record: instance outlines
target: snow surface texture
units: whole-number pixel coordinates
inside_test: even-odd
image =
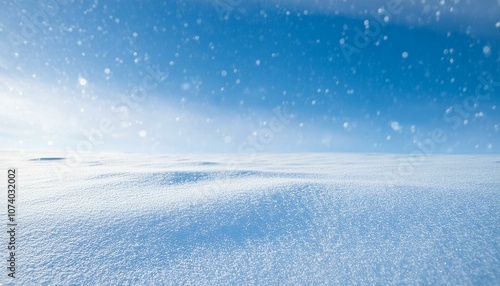
[[[100,154],[84,155],[80,161],[61,153],[43,157],[38,153],[24,153],[20,156],[1,152],[5,185],[7,167],[17,167],[19,172],[18,211],[18,264],[16,285],[279,285],[365,284],[500,285],[500,156],[430,156],[413,158],[411,166],[407,155],[308,154],[284,155],[162,155]],[[6,267],[2,266],[2,284],[11,281],[6,275]],[[6,219],[6,198],[2,203],[2,217]],[[2,245],[7,241],[6,232],[2,232]]]

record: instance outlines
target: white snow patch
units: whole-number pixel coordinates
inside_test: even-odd
[[[498,263],[498,217],[500,155],[479,156],[346,154],[173,155],[48,153],[0,151],[4,166],[15,166],[21,171],[19,208],[20,218],[19,247],[20,267],[15,280],[20,285],[149,285],[162,284],[231,285],[254,284],[267,285],[340,284],[369,284],[498,285],[500,277]],[[5,267],[0,283],[8,283]],[[1,240],[8,241],[4,230]]]

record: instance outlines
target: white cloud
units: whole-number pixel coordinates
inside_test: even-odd
[[[258,110],[250,117],[243,117],[238,111],[210,105],[194,106],[187,102],[180,102],[167,98],[179,98],[171,94],[166,96],[164,91],[159,95],[160,90],[152,90],[140,101],[136,101],[122,92],[114,91],[107,87],[101,87],[87,81],[82,86],[82,77],[77,77],[69,87],[59,83],[45,83],[33,78],[18,78],[3,76],[0,80],[0,135],[0,148],[4,148],[77,150],[79,146],[89,146],[87,142],[92,144],[92,151],[171,152],[237,152],[239,147],[253,131],[268,128],[259,125],[260,120],[270,122],[274,115],[272,110]],[[280,135],[274,134],[273,140],[264,144],[257,142],[259,151],[281,151],[281,147],[287,144],[287,137],[281,135],[292,131],[292,126],[286,126]],[[102,124],[111,126],[108,132],[102,128]],[[227,140],[227,134],[231,135],[231,140]]]
[[[485,34],[496,37],[498,32],[494,23],[498,21],[498,17],[500,14],[500,4],[495,0],[473,1],[415,1],[393,0],[374,0],[370,1],[358,0],[347,0],[343,1],[333,0],[312,0],[308,1],[298,0],[261,0],[262,4],[269,8],[278,7],[297,11],[302,13],[307,10],[309,14],[313,13],[320,14],[340,15],[346,17],[374,20],[372,13],[379,14],[383,20],[387,15],[390,23],[414,26],[425,26],[441,30],[450,30],[463,29],[460,31],[475,34]],[[400,11],[392,14],[390,7],[394,7],[393,11]]]

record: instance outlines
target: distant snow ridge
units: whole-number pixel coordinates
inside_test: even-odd
[[[97,154],[87,156],[60,179],[53,175],[59,164],[68,164],[64,156],[41,157],[37,154],[23,154],[24,159],[3,154],[4,164],[18,167],[20,182],[18,208],[19,218],[18,285],[317,285],[379,284],[384,285],[416,284],[451,285],[500,285],[500,157],[472,156],[426,156],[406,174],[399,175],[407,158],[403,155],[310,154],[294,155],[260,155],[250,158],[246,155],[188,156],[161,156]],[[2,274],[1,283],[8,284],[7,276]],[[3,231],[2,241],[8,241]]]
[[[50,161],[63,160],[66,158],[56,157],[42,157],[44,158],[39,158],[29,159],[32,161]]]

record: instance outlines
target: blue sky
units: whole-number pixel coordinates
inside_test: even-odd
[[[118,1],[62,1],[5,1],[0,16],[0,148],[57,150],[145,152],[150,153],[208,153],[253,151],[271,152],[499,153],[500,148],[500,2],[433,1],[429,4],[389,1],[285,1]]]

